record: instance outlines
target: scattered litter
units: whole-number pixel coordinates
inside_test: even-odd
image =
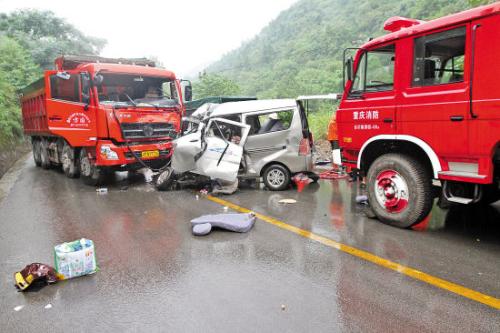
[[[480,239],[476,239],[477,242],[480,242]]]
[[[367,205],[368,203],[368,197],[365,195],[359,195],[357,196],[356,196],[355,200],[357,204],[363,204]]]
[[[130,186],[123,186],[119,189],[122,191],[127,191],[129,187]]]
[[[108,189],[106,188],[97,188],[96,191],[98,194],[103,194],[108,193]]]
[[[229,208],[228,206],[224,206],[224,208],[223,208],[225,212],[227,212]]]
[[[224,229],[235,232],[244,233],[249,231],[253,226],[255,222],[256,218],[255,214],[251,213],[234,213],[230,214],[223,214],[205,215],[195,219],[191,220],[191,224],[193,227],[193,234],[198,235],[205,235],[211,232],[212,227],[216,227]]]
[[[57,283],[58,277],[54,268],[48,265],[40,263],[33,263],[28,265],[20,271],[14,274],[15,286],[22,292],[35,283],[38,284],[48,284]]]
[[[51,309],[52,308],[52,304],[48,303],[50,304],[48,304],[43,308],[47,309]]]
[[[208,234],[211,232],[212,226],[210,223],[202,223],[204,224],[200,224],[194,225],[192,230],[194,235],[201,236],[203,236]]]
[[[297,185],[297,189],[299,193],[308,185],[314,181],[304,173],[299,173],[292,178],[293,182]]]
[[[60,280],[68,279],[94,273],[97,271],[97,267],[93,240],[83,238],[82,239],[60,244],[54,247],[54,252],[56,271],[61,275]]]
[[[328,180],[337,179],[343,179],[348,177],[348,174],[342,171],[341,171],[334,169],[330,169],[332,170],[325,171],[321,173],[319,175],[321,179],[330,179]]]
[[[230,182],[221,180],[217,180],[217,182],[213,185],[212,189],[212,193],[215,194],[222,194],[229,195],[235,193],[238,189],[238,178],[234,181]]]
[[[281,310],[284,311],[285,311],[286,307],[283,303],[281,306]]]
[[[24,305],[21,305],[14,307],[14,311],[18,312],[19,311],[23,309],[24,307]]]
[[[332,161],[328,159],[320,159],[315,162],[315,165],[321,166],[322,165],[327,165],[331,163],[332,163]]]
[[[199,195],[197,195],[195,196],[196,200],[199,200]]]
[[[209,191],[207,189],[203,189],[198,192],[203,195],[208,195]]]
[[[294,204],[298,201],[294,199],[282,199],[278,201],[281,204]]]

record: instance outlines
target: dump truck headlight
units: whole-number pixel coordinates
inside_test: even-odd
[[[109,160],[118,160],[118,154],[114,151],[110,148],[112,147],[106,145],[102,145],[100,149],[100,153],[103,158]]]

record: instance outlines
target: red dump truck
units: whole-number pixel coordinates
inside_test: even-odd
[[[172,141],[180,131],[181,120],[184,112],[184,102],[191,99],[192,90],[189,81],[178,80],[173,72],[155,66],[155,63],[146,59],[114,59],[98,57],[76,56],[64,56],[55,60],[55,70],[45,71],[44,77],[21,90],[20,96],[25,134],[31,137],[35,164],[46,169],[52,166],[61,166],[65,174],[71,178],[81,177],[85,183],[96,186],[107,171],[120,170],[132,170],[144,167],[160,168],[167,164],[172,154]]]
[[[428,215],[435,197],[440,194],[450,202],[462,204],[500,200],[500,90],[498,86],[500,75],[500,2],[426,22],[399,17],[388,19],[384,27],[388,34],[370,41],[356,49],[356,57],[345,56],[345,89],[336,117],[343,164],[360,170],[366,175],[368,196],[373,211],[381,221],[398,227],[408,227],[421,221]]]

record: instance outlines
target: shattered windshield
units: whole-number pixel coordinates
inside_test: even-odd
[[[102,73],[103,79],[102,83],[97,87],[99,100],[99,104],[127,107],[152,107],[157,108],[179,106],[179,101],[175,83],[167,78],[157,77],[151,77],[136,75],[108,74]]]

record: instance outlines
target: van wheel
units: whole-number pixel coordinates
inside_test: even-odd
[[[431,178],[423,165],[415,159],[408,156],[397,154],[386,154],[376,159],[370,167],[368,171],[367,179],[368,189],[368,196],[371,207],[376,216],[384,223],[401,228],[408,228],[417,223],[421,222],[429,213],[432,207],[433,197]]]
[[[101,183],[103,171],[99,167],[95,166],[95,162],[89,157],[86,149],[82,148],[80,152],[79,163],[80,175],[83,181],[86,185],[95,186]]]
[[[284,166],[277,164],[273,164],[265,169],[263,175],[263,179],[266,186],[269,190],[274,191],[280,191],[284,190],[289,186],[291,177],[290,172]]]
[[[172,188],[172,186],[175,180],[174,170],[170,167],[165,169],[165,170],[161,172],[156,180],[155,185],[158,191],[166,191]]]
[[[51,163],[49,157],[49,148],[48,150],[49,142],[46,140],[42,139],[40,143],[40,164],[43,169],[48,169],[51,167]]]
[[[33,158],[36,166],[39,167],[41,166],[41,145],[40,140],[33,140],[32,142],[32,146]]]
[[[79,163],[78,158],[75,158],[75,152],[73,148],[66,143],[64,143],[61,159],[62,161],[62,167],[63,171],[68,178],[75,178],[79,176]]]

